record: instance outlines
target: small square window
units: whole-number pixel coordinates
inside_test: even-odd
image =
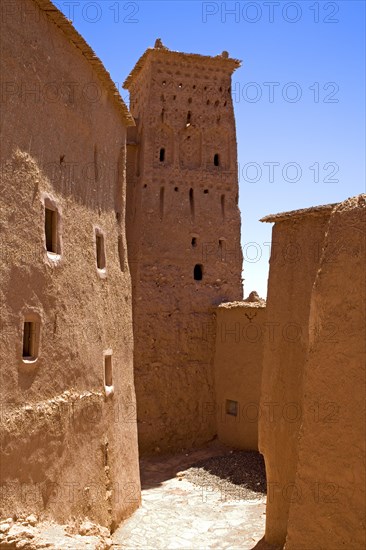
[[[44,208],[45,223],[44,227],[45,235],[45,241],[46,251],[51,255],[55,254],[59,255],[61,253],[60,238],[60,218],[58,210],[53,201],[49,199],[45,199]]]
[[[39,323],[32,321],[25,321],[23,325],[23,340],[22,357],[24,361],[36,361],[38,357],[39,328]]]
[[[232,415],[233,416],[237,416],[238,414],[238,402],[236,401],[230,400],[226,400],[226,405],[225,410],[226,408],[226,414]]]
[[[104,355],[104,386],[106,398],[107,397],[113,396],[114,392],[113,379],[112,360],[112,356],[110,352]]]
[[[110,355],[106,355],[104,356],[105,376],[105,386],[109,387],[113,386],[112,363],[112,356]]]
[[[103,271],[106,267],[106,263],[105,246],[104,237],[103,233],[99,230],[96,230],[95,236],[96,242],[96,258],[97,268]]]
[[[196,264],[194,267],[194,280],[199,281],[201,281],[203,278],[203,266],[200,264]]]

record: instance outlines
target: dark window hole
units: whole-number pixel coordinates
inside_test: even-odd
[[[201,281],[203,277],[203,268],[201,264],[196,264],[194,267],[194,280]]]

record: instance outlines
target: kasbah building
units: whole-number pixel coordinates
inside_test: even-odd
[[[361,549],[365,547],[365,485],[364,450],[365,434],[364,311],[365,195],[349,198],[343,202],[266,216],[261,221],[273,224],[273,239],[281,249],[294,242],[320,253],[303,255],[298,262],[289,262],[280,254],[271,253],[267,303],[254,292],[243,300],[235,124],[230,79],[241,63],[224,52],[214,57],[170,51],[160,40],[144,52],[123,85],[130,92],[130,110],[126,106],[101,62],[72,25],[49,0],[13,0],[30,14],[19,27],[16,17],[3,19],[1,37],[1,75],[2,81],[0,221],[1,253],[1,461],[0,548],[37,548],[36,524],[85,525],[78,533],[49,544],[52,548],[111,548],[113,543],[109,536],[141,507],[140,457],[144,461],[210,445],[263,454],[267,484],[267,499],[261,543],[249,545],[231,526],[236,548],[285,548],[289,550]],[[31,109],[21,87],[26,83],[78,82],[81,87],[93,84],[101,91],[98,102],[88,102],[79,94],[65,93],[60,102],[48,101],[44,93]],[[290,326],[300,328],[300,337],[271,337],[273,326]],[[301,407],[302,415],[289,408],[291,403]],[[117,548],[136,547],[127,540]],[[227,548],[219,538],[213,548]]]

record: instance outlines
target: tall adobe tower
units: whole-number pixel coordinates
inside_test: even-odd
[[[199,444],[212,439],[216,432],[214,395],[213,362],[215,321],[212,307],[222,302],[242,299],[240,228],[235,121],[231,96],[231,75],[241,62],[229,58],[227,52],[215,57],[169,51],[158,39],[141,57],[123,85],[130,91],[130,109],[137,125],[128,136],[127,157],[127,235],[130,267],[132,276],[135,350],[135,377],[140,451],[144,453],[156,450],[174,450]]]

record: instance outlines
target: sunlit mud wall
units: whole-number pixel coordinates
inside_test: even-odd
[[[258,420],[260,416],[260,397],[263,350],[264,341],[267,335],[265,303],[244,301],[219,305],[216,311],[215,385],[218,438],[224,443],[240,449],[258,450]]]
[[[290,550],[334,548],[362,549],[366,545],[364,516],[365,494],[365,468],[364,464],[365,446],[365,348],[366,338],[365,315],[365,275],[366,195],[345,201],[337,206],[331,216],[324,248],[311,299],[309,330],[309,349],[303,376],[302,424],[299,432],[298,455],[293,496],[291,500],[287,531],[286,549]]]
[[[302,415],[301,410],[303,398],[303,376],[309,341],[308,333],[311,296],[313,286],[317,273],[326,230],[333,206],[327,206],[266,217],[263,221],[274,222],[268,286],[266,321],[270,334],[265,340],[262,376],[259,428],[259,449],[265,458],[267,482],[266,540],[273,544],[284,544],[286,536],[289,509],[295,478],[298,455],[298,441]]]
[[[1,324],[0,356],[1,366],[1,516],[32,512],[61,521],[84,515],[111,528],[136,508],[140,501],[133,365],[131,290],[125,239],[125,147],[126,125],[133,123],[123,105],[109,90],[111,83],[99,61],[66,19],[47,1],[18,0],[3,6],[1,36],[3,109],[1,133],[1,266],[0,270]]]

